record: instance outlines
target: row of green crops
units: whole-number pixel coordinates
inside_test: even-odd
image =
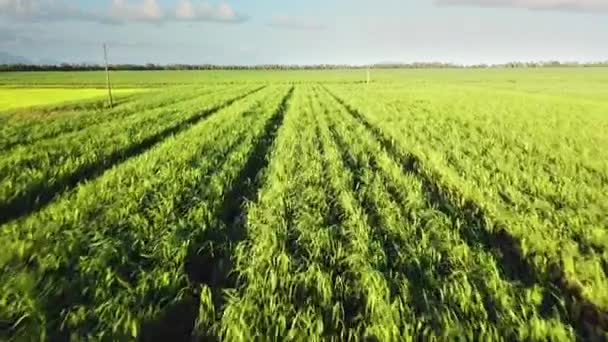
[[[515,87],[505,82],[464,82],[460,87],[453,79],[363,84],[259,84],[183,87],[122,98],[114,109],[97,107],[95,103],[38,108],[30,118],[15,112],[0,117],[10,125],[2,128],[0,172],[0,340],[231,340],[376,340],[383,341],[456,340],[559,341],[608,339],[608,154],[606,103],[593,94],[577,100],[574,89],[536,93],[541,83]]]
[[[275,146],[257,203],[248,206],[247,237],[236,249],[237,273],[242,285],[230,295],[220,324],[209,329],[226,340],[249,340],[265,336],[292,339],[302,335],[316,341],[332,335],[341,339],[372,337],[382,340],[396,340],[439,337],[444,339],[467,338],[537,340],[567,340],[573,338],[574,331],[557,312],[543,312],[544,287],[528,286],[510,278],[494,255],[469,238],[475,228],[436,207],[437,203],[425,192],[424,179],[404,171],[397,156],[390,155],[369,129],[359,122],[325,91],[306,87],[298,87]]]
[[[493,255],[476,244],[469,236],[473,227],[440,208],[441,204],[426,191],[425,179],[403,168],[402,160],[390,155],[368,129],[354,118],[327,94],[322,94],[322,100],[332,122],[330,126],[345,162],[353,172],[357,197],[367,212],[374,240],[380,246],[383,259],[377,268],[382,270],[392,294],[392,316],[396,318],[394,331],[400,331],[402,336],[437,336],[450,339],[465,336],[469,339],[482,336],[494,340],[501,338],[518,339],[557,339],[571,335],[559,321],[559,317],[541,317],[538,307],[542,300],[542,289],[538,287],[524,287],[510,279]],[[383,339],[396,339],[386,331]]]
[[[531,282],[545,288],[553,303],[547,305],[551,311],[567,311],[566,318],[579,324],[583,334],[595,336],[608,328],[608,274],[607,193],[608,185],[607,140],[603,132],[606,128],[604,104],[557,100],[553,102],[529,96],[521,101],[518,96],[506,94],[492,98],[490,92],[468,89],[446,94],[430,87],[423,91],[369,87],[362,97],[359,89],[344,87],[330,87],[330,92],[356,117],[403,160],[411,162],[411,168],[428,179],[429,189],[461,217],[479,226],[475,239],[502,258],[502,268],[515,268],[520,282]],[[381,95],[382,101],[368,101]]]
[[[132,159],[109,171],[93,182],[81,186],[73,194],[67,194],[38,213],[4,226],[0,238],[6,246],[1,258],[2,278],[0,320],[12,323],[10,333],[21,338],[102,338],[121,339],[175,328],[187,324],[187,315],[173,318],[175,322],[145,322],[161,316],[162,311],[173,304],[185,305],[196,290],[190,291],[188,280],[194,281],[182,266],[192,250],[196,251],[206,230],[216,230],[218,212],[224,209],[222,202],[238,198],[225,198],[260,139],[265,138],[269,123],[281,115],[281,101],[287,94],[286,87],[271,87],[222,109],[209,119],[171,138],[139,157]]]
[[[123,119],[129,116],[152,110],[161,111],[179,103],[191,100],[196,100],[214,93],[238,90],[238,87],[191,87],[186,88],[176,88],[161,92],[153,92],[122,98],[112,109],[92,103],[88,105],[79,106],[67,105],[55,107],[46,107],[30,109],[26,112],[18,111],[3,114],[2,126],[0,130],[0,151],[7,150],[16,145],[29,144],[45,138],[51,138],[95,125],[119,119]]]
[[[313,110],[310,89],[297,86],[277,139],[270,155],[270,163],[263,177],[264,183],[256,202],[247,207],[246,238],[236,247],[235,266],[241,284],[228,298],[220,324],[210,327],[214,334],[220,334],[227,340],[250,340],[254,337],[273,336],[295,339],[302,336],[314,337],[323,332],[338,334],[344,315],[344,300],[338,296],[344,280],[339,274],[346,255],[339,237],[333,211],[324,168]]]
[[[118,120],[113,120],[97,125],[93,125],[74,132],[16,147],[5,153],[0,161],[0,209],[3,213],[0,220],[25,211],[40,202],[44,203],[62,190],[107,168],[119,161],[133,155],[157,142],[166,136],[182,129],[204,117],[227,106],[235,101],[257,91],[262,88],[251,86],[244,89],[238,87],[234,91],[211,93],[204,97],[181,102],[168,108],[151,109],[140,112],[136,115],[129,115]]]

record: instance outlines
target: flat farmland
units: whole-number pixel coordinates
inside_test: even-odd
[[[146,92],[124,93],[110,109],[97,97],[92,100],[65,98],[66,103],[0,111],[0,338],[8,340],[101,340],[184,341],[217,339],[231,341],[278,340],[443,340],[567,341],[608,340],[608,70],[603,68],[442,70],[372,70],[372,83],[365,84],[365,71],[220,71],[116,73],[117,88],[148,88]],[[103,85],[103,74],[89,73],[0,73],[1,86],[75,87]]]
[[[97,88],[55,88],[33,87],[18,87],[14,88],[8,87],[0,87],[0,111],[11,110],[19,108],[26,108],[36,106],[54,105],[69,102],[76,103],[80,101],[95,99],[107,96],[107,89]],[[121,96],[124,94],[129,94],[140,91],[139,89],[115,89],[112,96]]]

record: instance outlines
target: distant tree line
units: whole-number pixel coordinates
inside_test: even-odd
[[[608,67],[608,61],[587,63],[569,62],[549,61],[547,62],[513,62],[502,64],[489,64],[463,65],[450,63],[432,62],[400,63],[385,63],[369,65],[339,65],[331,64],[309,65],[282,65],[276,64],[247,66],[243,65],[185,64],[173,64],[165,65],[148,63],[146,64],[114,64],[109,67],[112,70],[131,70],[135,71],[152,70],[326,70],[349,69],[361,69],[371,67],[377,69],[430,69],[453,68],[532,68],[555,67]],[[97,71],[104,70],[104,66],[96,64],[77,64],[61,63],[63,64],[51,65],[13,64],[0,64],[0,72],[33,71]]]

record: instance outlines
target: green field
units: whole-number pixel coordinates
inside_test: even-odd
[[[94,99],[107,96],[108,92],[104,89],[94,88],[60,88],[20,87],[16,88],[0,87],[0,111],[35,106],[57,104],[67,102],[75,102],[81,100],[85,100]],[[139,89],[116,89],[113,93],[114,96],[119,96],[125,94],[129,94],[140,91]]]
[[[15,340],[185,341],[324,340],[416,341],[420,340],[599,341],[608,340],[608,69],[598,68],[545,69],[435,70],[372,70],[372,83],[365,84],[365,71],[264,71],[120,72],[112,74],[118,88],[155,88],[119,96],[115,108],[106,108],[102,98],[79,102],[79,93],[61,98],[63,103],[0,113],[0,339]],[[104,85],[103,73],[0,73],[0,85],[15,87],[82,88]],[[28,98],[20,107],[33,105]]]

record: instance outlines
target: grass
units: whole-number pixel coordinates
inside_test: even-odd
[[[608,77],[608,68],[592,68],[487,69],[375,69],[371,71],[371,82],[406,84],[419,87],[433,83],[445,85],[489,87],[499,89],[512,90],[524,92],[557,95],[573,95],[579,97],[587,97],[606,102],[608,91],[606,84]],[[329,70],[279,71],[275,70],[263,71],[232,71],[226,70],[206,71],[116,71],[111,73],[113,87],[118,88],[137,88],[164,87],[178,85],[211,84],[231,84],[247,82],[298,83],[364,83],[366,79],[366,69],[359,70]],[[103,88],[105,84],[105,74],[101,71],[89,72],[0,72],[0,86],[50,87],[90,87]]]
[[[469,340],[542,341],[605,340],[608,336],[608,245],[607,224],[608,154],[605,70],[540,69],[536,70],[430,70],[382,71],[371,85],[355,82],[351,72],[215,73],[238,80],[233,83],[195,82],[196,74],[161,74],[179,84],[186,79],[198,84],[171,86],[122,97],[113,110],[89,101],[38,107],[25,112],[6,112],[0,130],[0,245],[0,337],[9,340],[209,340],[249,341],[257,339],[306,340]],[[64,74],[31,75],[65,83]],[[144,73],[128,75],[130,82],[151,77]],[[74,81],[86,82],[88,74],[70,74]]]
[[[82,89],[66,88],[20,88],[0,87],[0,111],[4,111],[14,109],[27,107],[57,104],[65,102],[73,102],[97,98],[107,96],[107,90],[103,89],[89,88]],[[130,94],[141,91],[140,89],[115,89],[113,94],[118,96],[126,94]]]
[[[65,188],[71,188],[76,183],[94,175],[98,169],[102,170],[151,146],[169,135],[184,129],[201,119],[260,89],[252,86],[244,90],[237,88],[231,91],[212,94],[202,101],[198,98],[186,100],[167,108],[163,107],[137,112],[138,115],[122,116],[70,133],[60,134],[55,138],[41,139],[34,143],[16,146],[6,153],[0,165],[2,172],[2,184],[7,185],[0,190],[0,210],[6,214],[0,215],[0,222],[7,220],[12,216],[18,216],[36,203],[44,203],[52,199],[56,192],[60,192]],[[29,172],[28,176],[16,174],[27,168]],[[55,160],[61,160],[62,164],[56,164]]]

